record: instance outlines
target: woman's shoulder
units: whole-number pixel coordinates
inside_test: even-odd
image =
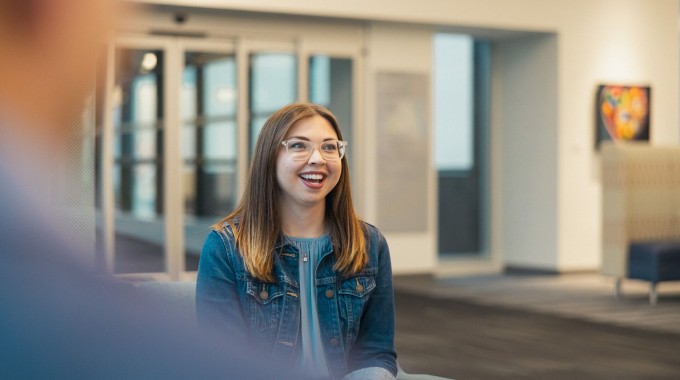
[[[386,239],[378,227],[370,223],[362,221],[365,237],[366,250],[368,258],[367,268],[373,268],[364,270],[368,271],[373,270],[377,271],[381,267],[383,263],[390,260],[389,256],[390,256],[389,250]]]
[[[235,233],[237,226],[232,220],[223,220],[211,226],[211,229],[206,238],[205,244],[206,246],[216,244],[228,252],[236,251],[236,242]]]
[[[366,232],[367,236],[371,237],[374,236],[382,236],[382,235],[380,231],[376,226],[372,224],[362,220],[361,222]]]
[[[239,254],[234,233],[236,226],[228,221],[220,221],[212,226],[204,242],[201,257],[201,261],[205,255],[205,261],[210,261],[211,258],[232,266],[238,262]]]
[[[232,241],[235,239],[235,234],[238,228],[239,221],[238,217],[234,219],[226,219],[221,221],[217,223],[212,226],[212,230],[223,236],[225,238]]]
[[[380,244],[385,241],[385,237],[379,229],[379,228],[372,224],[361,220],[361,222],[364,228],[366,239],[371,245],[376,244]]]

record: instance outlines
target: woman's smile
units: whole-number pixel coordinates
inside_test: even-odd
[[[327,173],[318,171],[307,171],[299,175],[299,176],[303,183],[308,187],[312,189],[319,189],[323,188],[323,186],[328,175]]]

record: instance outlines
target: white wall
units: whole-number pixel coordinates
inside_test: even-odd
[[[375,123],[372,75],[379,69],[390,68],[430,73],[431,41],[428,30],[455,27],[478,31],[501,30],[555,33],[554,46],[546,41],[501,42],[500,62],[520,63],[509,49],[513,46],[544,58],[548,64],[556,63],[555,113],[533,119],[503,105],[493,108],[502,112],[492,120],[492,136],[502,136],[503,142],[492,141],[494,159],[510,158],[512,162],[492,162],[492,170],[504,170],[492,173],[492,257],[506,259],[511,263],[563,271],[597,268],[600,262],[600,192],[599,156],[594,150],[594,96],[597,85],[606,82],[651,84],[652,88],[652,143],[657,144],[677,144],[680,139],[678,125],[679,77],[678,0],[672,0],[386,0],[333,0],[318,1],[294,0],[139,0],[144,3],[179,5],[249,11],[352,19],[370,21],[365,93],[367,103],[365,119],[367,130],[374,130]],[[432,218],[427,234],[390,236],[395,271],[433,271],[436,264],[436,229]],[[511,131],[526,132],[532,142],[546,144],[516,157],[510,153],[518,150],[520,141],[507,136]],[[493,83],[507,85],[513,83],[512,76],[529,77],[529,69],[521,64],[501,69],[505,79]],[[556,170],[554,175],[512,175],[521,164],[530,159],[537,162],[537,173],[545,174],[551,166]],[[367,205],[375,203],[375,171],[375,167],[365,172]],[[544,193],[555,192],[532,203],[528,195],[517,196],[505,194],[527,189],[530,185]],[[370,142],[376,140],[368,131],[365,159],[374,166],[376,160],[370,160]],[[523,233],[518,215],[522,213],[532,217]],[[434,185],[429,194],[431,216],[435,216]],[[415,26],[390,26],[382,22],[408,23]],[[532,89],[539,84],[537,78],[525,85]],[[531,235],[533,242],[524,241],[530,232],[544,232]],[[546,99],[535,99],[541,103],[549,105]],[[525,101],[519,110],[530,107]],[[369,219],[375,215],[368,210]],[[556,48],[556,56],[549,51]]]
[[[499,131],[501,149],[491,152],[491,159],[500,163],[500,178],[494,178],[491,183],[492,188],[499,185],[503,191],[499,194],[503,206],[502,223],[502,244],[493,244],[502,248],[503,263],[508,266],[547,269],[556,268],[558,260],[557,243],[557,136],[557,40],[553,33],[520,38],[495,44],[492,64],[494,81],[492,101],[498,105],[492,115],[493,128]]]
[[[368,54],[366,61],[367,92],[364,97],[368,103],[367,109],[366,146],[370,148],[366,149],[366,198],[374,201],[368,203],[366,218],[370,221],[376,221],[378,201],[377,184],[381,176],[377,171],[378,160],[376,147],[379,142],[376,125],[376,117],[377,101],[375,87],[375,75],[380,72],[401,72],[430,75],[432,68],[432,33],[430,28],[414,26],[397,26],[390,24],[374,23],[367,30],[368,37],[366,42]],[[428,171],[428,194],[424,194],[428,199],[429,210],[427,231],[422,233],[395,233],[386,235],[390,248],[394,273],[408,273],[431,272],[437,263],[435,202],[435,179],[433,171],[423,168]],[[431,134],[431,127],[427,135]]]
[[[558,247],[559,257],[558,268],[564,270],[596,269],[600,264],[601,240],[601,183],[599,169],[599,156],[593,151],[594,139],[594,92],[599,83],[639,83],[652,85],[651,138],[654,144],[677,144],[679,139],[678,126],[678,68],[678,4],[677,0],[657,1],[578,1],[573,3],[573,15],[560,21],[559,46],[559,91],[558,170],[559,174],[558,193]]]

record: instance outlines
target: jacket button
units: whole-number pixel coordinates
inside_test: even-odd
[[[268,292],[265,290],[264,290],[260,292],[259,295],[261,299],[266,300],[268,297]]]
[[[329,298],[333,298],[334,294],[334,291],[330,289],[328,289],[325,293],[326,297]]]
[[[358,284],[356,287],[356,291],[359,292],[363,292],[364,288],[361,284]]]
[[[333,338],[329,340],[331,341],[330,342],[331,346],[335,347],[339,345],[339,343],[338,339],[334,338]]]

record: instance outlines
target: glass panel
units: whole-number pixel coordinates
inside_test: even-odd
[[[470,36],[450,34],[436,34],[434,38],[434,60],[435,122],[435,162],[438,170],[468,170],[472,168],[474,151],[473,128],[473,40]]]
[[[116,52],[115,73],[115,88],[113,92],[114,158],[114,183],[116,214],[115,220],[116,246],[114,269],[115,273],[148,272],[157,272],[164,271],[164,250],[162,192],[163,154],[162,150],[163,80],[164,55],[162,51],[118,48]]]
[[[134,176],[135,180],[133,184],[133,213],[137,218],[152,221],[155,216],[157,203],[156,202],[157,184],[156,165],[152,163],[139,163],[134,166]]]
[[[183,127],[183,135],[182,148],[184,163],[183,177],[185,206],[185,270],[190,271],[196,270],[202,245],[211,225],[223,217],[234,208],[236,194],[237,135],[236,120],[237,98],[235,57],[231,54],[192,52],[187,52],[185,57],[182,87],[181,104]]]
[[[330,95],[330,83],[331,79],[330,66],[331,58],[327,56],[311,56],[309,64],[309,93],[310,101],[328,107],[330,104],[331,93]]]
[[[297,96],[296,62],[295,55],[290,53],[258,53],[250,55],[250,133],[251,155],[254,149],[258,135],[266,119],[274,112],[285,105],[295,102]]]
[[[311,102],[322,105],[330,109],[334,113],[338,120],[344,140],[348,141],[352,141],[352,67],[352,59],[346,58],[337,58],[318,55],[310,57],[309,66],[309,97]],[[351,154],[348,154],[348,159],[351,163]]]

